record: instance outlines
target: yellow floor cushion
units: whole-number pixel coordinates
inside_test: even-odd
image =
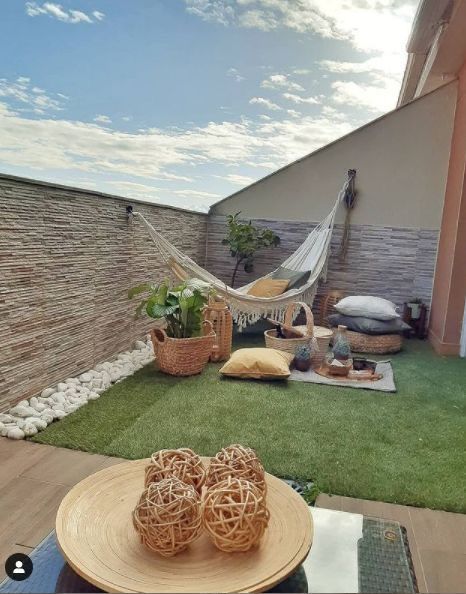
[[[293,354],[278,350],[266,348],[244,348],[235,351],[219,372],[224,375],[241,378],[250,379],[285,379],[289,377],[290,373],[290,365],[294,358]]]
[[[248,294],[257,297],[264,297],[269,298],[274,297],[280,295],[285,292],[289,284],[290,280],[289,279],[285,279],[261,278],[249,289]]]

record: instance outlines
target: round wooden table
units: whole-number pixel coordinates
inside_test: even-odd
[[[247,553],[225,553],[215,547],[205,533],[185,551],[171,558],[165,558],[153,553],[142,545],[132,523],[131,513],[144,487],[144,469],[149,460],[137,460],[112,466],[90,476],[79,483],[65,496],[57,512],[56,531],[59,547],[70,566],[84,579],[107,592],[262,592],[282,581],[300,565],[308,554],[312,543],[313,527],[311,514],[305,501],[285,483],[272,475],[267,474],[267,503],[270,513],[269,525],[259,546]]]

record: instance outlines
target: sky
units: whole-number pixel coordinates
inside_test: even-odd
[[[396,107],[396,102],[407,57],[405,48],[418,0],[74,0],[48,1],[0,0],[0,172],[202,211],[219,200]]]

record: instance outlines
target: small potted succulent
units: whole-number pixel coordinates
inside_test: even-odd
[[[337,361],[344,362],[348,361],[351,357],[351,351],[349,342],[346,333],[347,327],[343,325],[339,325],[334,335],[332,352],[333,356]]]
[[[306,345],[301,345],[295,350],[294,364],[296,369],[302,372],[305,372],[309,370],[311,366],[311,348]]]

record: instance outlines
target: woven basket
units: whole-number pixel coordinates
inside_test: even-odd
[[[332,338],[333,334],[332,330],[322,326],[314,326],[314,336],[317,342],[318,350],[312,354],[311,360],[311,364],[313,368],[318,367],[322,364],[326,354],[329,348],[330,341]]]
[[[320,325],[329,328],[328,316],[336,312],[334,307],[344,296],[343,291],[333,290],[322,296],[319,309],[320,317]]]
[[[402,336],[399,334],[369,335],[362,333],[347,330],[346,334],[352,352],[361,353],[384,354],[400,352],[402,346]]]
[[[301,307],[304,309],[306,317],[306,326],[296,326],[295,328],[305,332],[304,336],[300,338],[287,338],[289,339],[277,338],[277,330],[268,330],[264,332],[266,347],[276,349],[290,353],[294,355],[296,351],[297,347],[304,345],[311,346],[314,332],[314,321],[312,312],[310,308],[307,304],[300,302],[292,302],[286,308],[284,320],[284,324],[288,326],[293,326],[293,314],[296,307]]]
[[[221,361],[228,360],[231,354],[233,325],[232,316],[224,300],[216,301],[209,297],[209,302],[204,311],[204,319],[209,320],[212,324],[216,337],[211,357],[211,361]]]
[[[177,339],[169,337],[163,329],[152,329],[151,336],[154,348],[156,363],[161,371],[167,374],[177,376],[188,376],[201,373],[205,366],[208,362],[215,342],[215,333],[212,328],[212,323],[207,320],[203,320],[203,329],[204,335],[200,337]]]

